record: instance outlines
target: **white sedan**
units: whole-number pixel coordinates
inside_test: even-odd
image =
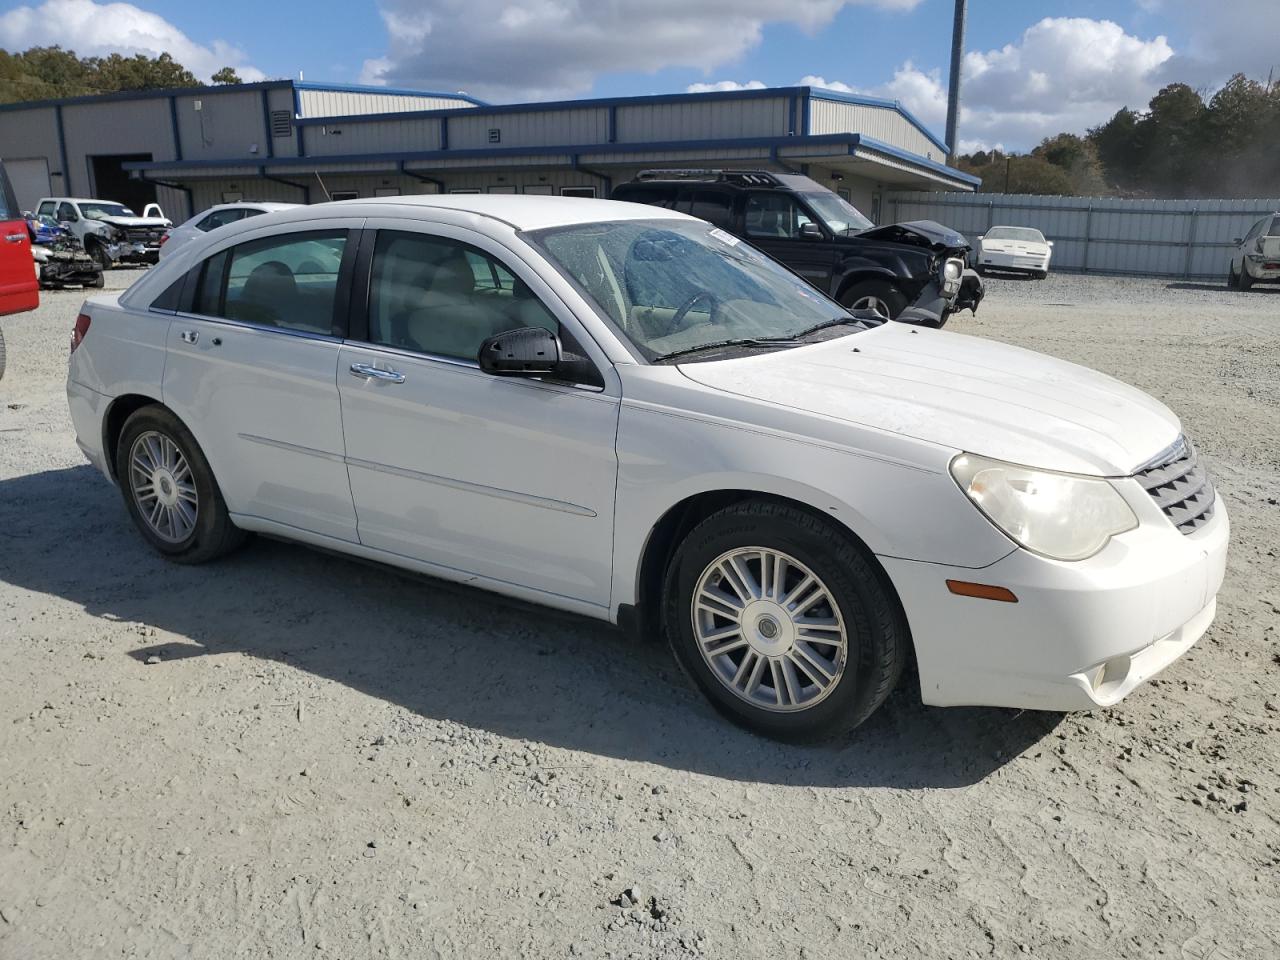
[[[664,634],[683,668],[721,712],[758,731],[788,740],[826,736],[859,724],[892,692],[913,649],[924,702],[1066,710],[1113,704],[1187,651],[1210,626],[1227,556],[1228,516],[1175,414],[1142,392],[1082,367],[982,339],[855,316],[735,236],[672,210],[606,201],[501,195],[452,195],[339,202],[263,215],[194,240],[120,294],[90,298],[75,325],[67,390],[80,449],[119,489],[141,536],[162,555],[186,564],[216,559],[259,531],[617,623],[640,635]]]
[[[170,230],[162,239],[158,255],[162,258],[169,256],[187,243],[215,229],[267,213],[299,206],[291,203],[250,201],[220,204],[209,208]]]
[[[1047,240],[1041,232],[1035,228],[1012,226],[994,226],[978,238],[978,246],[975,256],[975,268],[980,273],[993,270],[1028,273],[1041,280],[1047,276],[1054,242]]]

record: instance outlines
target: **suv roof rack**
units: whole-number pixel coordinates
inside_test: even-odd
[[[636,176],[636,180],[699,180],[725,182],[755,186],[782,186],[781,182],[773,172],[762,170],[732,170],[687,168],[683,169],[642,169]]]

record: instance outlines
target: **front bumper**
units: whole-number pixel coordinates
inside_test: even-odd
[[[1124,492],[1140,519],[1140,527],[1116,538],[1094,558],[1072,563],[1050,560],[1019,549],[984,569],[973,569],[887,558],[881,560],[899,593],[910,625],[917,654],[923,702],[933,705],[975,705],[1065,711],[1112,705],[1184,654],[1207,631],[1216,611],[1216,597],[1224,577],[1230,524],[1220,496],[1212,519],[1193,533],[1184,536],[1157,510],[1141,488]],[[1002,586],[1016,594],[1017,604],[954,595],[946,586],[948,579]]]
[[[96,282],[101,273],[101,269],[95,261],[87,257],[61,259],[51,256],[39,265],[39,278],[41,283],[50,284],[75,284],[86,285]]]
[[[154,264],[158,262],[159,256],[159,245],[148,244],[133,242],[118,242],[107,245],[107,250],[113,261],[125,263],[139,263]]]
[[[915,302],[902,311],[896,319],[900,321],[918,323],[938,327],[943,326],[951,313],[963,309],[970,309],[974,314],[986,291],[981,279],[973,269],[964,269],[959,281],[950,292],[945,291],[937,280],[928,283]]]
[[[1050,259],[1049,255],[1031,255],[993,251],[979,251],[976,261],[978,266],[987,269],[1005,270],[1038,273],[1048,271]]]

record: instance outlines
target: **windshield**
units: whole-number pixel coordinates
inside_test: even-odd
[[[802,194],[807,203],[835,235],[852,235],[873,227],[873,223],[852,205],[836,194],[825,191],[818,193],[806,193]]]
[[[101,220],[111,217],[130,217],[135,216],[132,210],[118,203],[104,202],[83,202],[78,205],[82,214],[85,218],[93,220]]]
[[[859,322],[841,306],[731,234],[702,222],[675,220],[640,220],[581,224],[538,231],[529,236],[614,323],[646,359],[655,360],[733,341],[753,341],[791,338],[836,321]]]
[[[1045,238],[1039,230],[1033,228],[1007,227],[994,227],[987,232],[986,238],[993,240],[1005,240],[1040,243],[1045,243]]]

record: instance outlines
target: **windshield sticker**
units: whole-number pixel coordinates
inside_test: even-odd
[[[718,228],[713,228],[709,231],[708,235],[730,246],[736,246],[741,242],[740,239]]]

